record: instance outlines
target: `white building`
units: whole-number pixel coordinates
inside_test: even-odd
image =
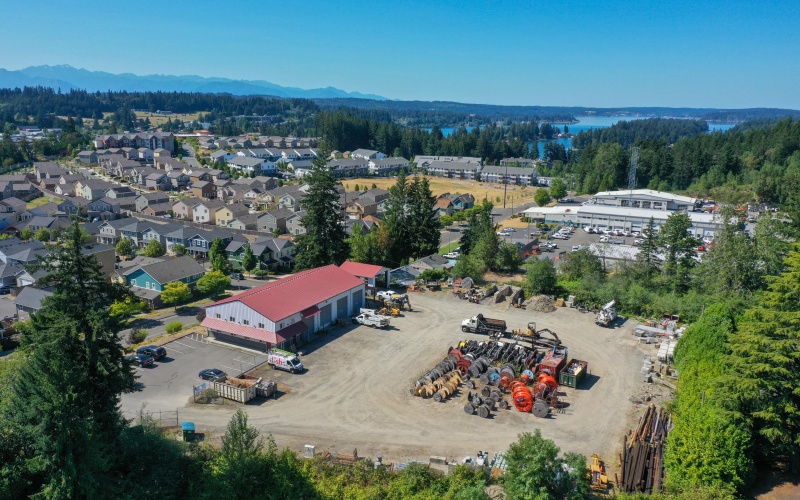
[[[311,340],[311,335],[340,318],[348,318],[357,313],[364,304],[366,283],[360,278],[334,265],[304,271],[217,302],[206,307],[206,316],[202,323],[216,339],[260,350],[267,350],[273,347],[283,348],[299,346]]]
[[[596,229],[622,229],[632,231],[641,231],[652,216],[656,228],[660,228],[673,213],[690,209],[694,206],[695,199],[662,192],[647,190],[628,191],[608,192],[599,193],[592,199],[597,202],[579,206],[573,205],[566,205],[551,207],[533,207],[522,212],[532,219],[552,223],[559,223],[582,227],[592,227]],[[691,232],[695,237],[712,236],[720,224],[718,215],[701,212],[686,211],[692,223]],[[675,209],[669,209],[665,207],[680,207]],[[651,208],[640,208],[647,205]]]

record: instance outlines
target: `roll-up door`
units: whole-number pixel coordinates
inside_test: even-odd
[[[352,293],[352,301],[353,307],[352,314],[355,315],[363,306],[363,294],[361,290]]]
[[[337,318],[344,318],[348,316],[347,306],[348,302],[348,298],[346,296],[337,300]]]
[[[332,304],[327,304],[321,308],[320,317],[320,325],[321,327],[328,324],[332,321]]]

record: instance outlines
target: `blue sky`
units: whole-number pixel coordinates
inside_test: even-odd
[[[594,1],[357,1],[352,0],[281,2],[263,0],[223,2],[196,1],[76,2],[25,2],[0,0],[4,41],[0,56],[0,67],[14,69],[43,64],[66,64],[87,69],[140,74],[192,74],[243,79],[263,79],[282,85],[306,88],[330,86],[394,98],[525,105],[745,107],[779,107],[800,109],[800,2],[796,1]]]

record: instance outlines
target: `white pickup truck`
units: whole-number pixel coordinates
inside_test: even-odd
[[[385,316],[371,314],[369,313],[363,313],[353,318],[353,323],[368,326],[375,328],[385,328],[389,326],[390,322],[389,318]]]

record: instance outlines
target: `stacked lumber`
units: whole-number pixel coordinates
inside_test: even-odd
[[[664,469],[663,464],[663,457],[667,436],[672,427],[669,414],[664,410],[651,405],[640,419],[637,426],[624,438],[621,458],[621,478],[617,477],[617,485],[622,492],[631,493],[639,492],[648,494],[661,492],[663,488]]]

